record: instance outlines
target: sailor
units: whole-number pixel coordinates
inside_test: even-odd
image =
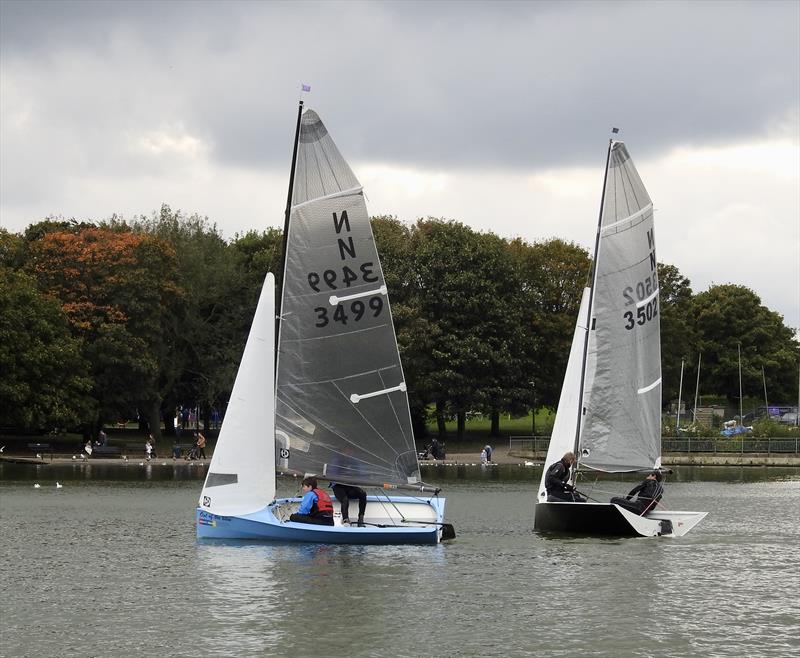
[[[663,496],[664,489],[662,484],[663,474],[659,471],[653,471],[647,475],[646,479],[633,488],[625,497],[613,497],[610,502],[641,516],[654,509]],[[634,495],[638,495],[635,500],[630,500]]]
[[[545,479],[545,487],[547,494],[547,502],[586,502],[586,499],[576,493],[573,485],[569,483],[571,466],[576,463],[576,457],[572,451],[565,453],[563,457],[548,468]]]
[[[291,515],[289,520],[294,522],[315,524],[322,525],[334,525],[333,516],[333,506],[330,496],[324,491],[319,488],[316,478],[310,476],[303,479],[302,484],[303,497],[297,513]]]
[[[336,498],[340,503],[342,518],[342,524],[349,524],[349,501],[352,499],[358,499],[359,505],[357,527],[365,527],[364,520],[364,516],[367,505],[367,495],[364,489],[356,486],[332,482],[331,487]]]

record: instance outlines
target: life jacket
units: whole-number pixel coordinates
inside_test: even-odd
[[[317,495],[317,501],[312,505],[311,516],[320,515],[333,515],[333,506],[331,498],[326,492],[318,488],[311,490]]]

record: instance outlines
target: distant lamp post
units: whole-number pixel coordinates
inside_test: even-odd
[[[529,381],[532,393],[532,435],[535,439],[536,433],[536,422],[535,424],[536,416],[536,406],[535,385],[534,381]]]

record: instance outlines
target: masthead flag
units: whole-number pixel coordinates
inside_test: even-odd
[[[309,92],[311,91],[311,87],[310,85],[302,84],[301,87],[302,92]]]

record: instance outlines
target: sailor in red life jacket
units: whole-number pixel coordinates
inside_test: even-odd
[[[289,520],[293,522],[306,523],[322,525],[334,525],[333,516],[333,506],[330,496],[324,491],[318,488],[318,484],[316,478],[310,476],[303,479],[302,484],[303,497],[297,513],[291,515]]]

